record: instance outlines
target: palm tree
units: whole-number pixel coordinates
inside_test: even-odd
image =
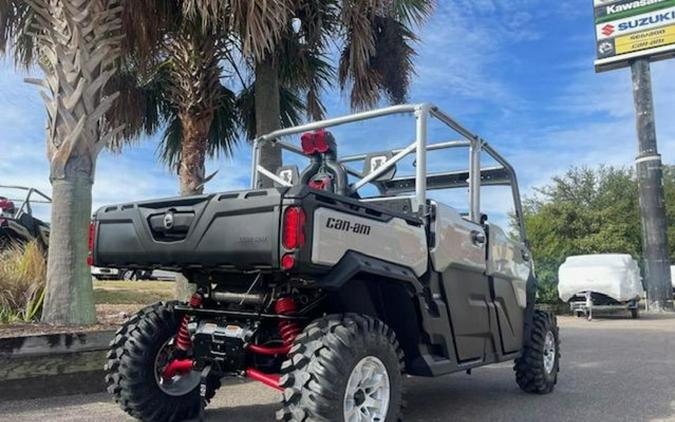
[[[124,57],[122,70],[113,81],[109,90],[121,93],[118,103],[108,113],[109,120],[124,127],[123,137],[131,141],[143,134],[151,135],[161,128],[165,128],[159,148],[161,160],[178,171],[182,195],[201,194],[208,179],[205,174],[205,159],[222,153],[229,154],[242,133],[255,133],[255,127],[251,128],[251,122],[255,122],[254,96],[255,84],[245,66],[239,59],[241,44],[233,42],[228,27],[201,21],[189,8],[189,4],[177,1],[173,9],[175,13],[171,20],[172,24],[164,28],[164,34],[151,51],[151,57],[144,53],[140,61],[133,52]],[[297,92],[305,86],[300,77],[292,83],[278,87],[283,124],[289,126],[299,123],[304,104],[299,100]],[[293,73],[302,73],[304,67],[316,64],[315,60],[301,60],[293,64]],[[188,290],[185,279],[180,278],[176,289],[178,297],[185,297]],[[241,90],[238,96],[232,88],[236,85]]]
[[[335,77],[324,55],[299,43],[290,28],[276,35],[272,31],[269,39],[253,39],[248,42],[245,34],[233,30],[232,26],[243,26],[236,16],[227,21],[204,19],[194,10],[195,2],[188,0],[175,0],[174,7],[173,26],[165,28],[165,32],[153,50],[152,59],[145,55],[142,63],[132,54],[125,57],[124,70],[111,85],[111,90],[121,92],[120,98],[109,114],[110,120],[125,126],[124,135],[125,139],[136,139],[142,134],[152,135],[165,124],[166,129],[159,149],[161,158],[170,166],[178,168],[182,195],[201,194],[205,182],[204,171],[205,158],[223,152],[228,155],[240,135],[245,134],[250,140],[255,137],[257,112],[255,99],[258,85],[256,78],[254,61],[250,60],[250,54],[264,54],[269,45],[278,45],[277,53],[278,81],[277,91],[280,125],[284,127],[299,124],[303,110],[308,110],[312,116],[321,117],[324,108],[319,101],[319,91]],[[252,12],[269,14],[275,11],[250,4]],[[274,23],[273,19],[261,17],[259,23],[249,25],[262,27]]]
[[[162,16],[155,1],[137,2],[129,0],[0,0],[0,51],[5,54],[11,53],[18,67],[28,68],[37,63],[44,75],[44,80],[29,80],[42,88],[41,92],[47,111],[47,155],[50,165],[50,179],[53,189],[50,244],[47,277],[47,290],[42,318],[44,322],[66,324],[89,324],[96,320],[90,271],[86,264],[87,248],[87,230],[91,214],[91,196],[97,157],[102,149],[117,142],[121,129],[104,117],[114,103],[118,94],[106,90],[109,81],[116,73],[122,50],[135,40],[142,43],[151,41],[156,33],[148,19],[158,20]],[[130,19],[129,7],[144,3]]]
[[[276,14],[269,27],[261,24],[260,10],[253,5],[261,2],[209,0],[189,0],[192,9],[204,21],[219,20],[226,25],[231,16],[250,16],[250,21],[238,21],[231,27],[242,42],[242,53],[253,64],[255,75],[256,132],[258,136],[280,128],[279,92],[278,87],[282,81],[281,64],[287,56],[284,46],[291,40],[301,40],[305,51],[315,57],[321,57],[329,50],[332,39],[342,48],[337,72],[341,90],[350,92],[352,109],[361,109],[374,106],[385,96],[392,103],[404,102],[414,70],[412,60],[415,53],[410,44],[417,39],[411,28],[423,22],[432,11],[434,0],[275,0],[261,3],[273,4]],[[317,88],[323,85],[324,74],[308,74],[305,82],[314,88],[307,91],[306,105],[309,116],[316,119],[324,114]],[[269,169],[276,169],[281,163],[281,151],[271,143],[262,146],[260,164]],[[259,38],[264,39],[264,49],[247,49],[247,45]],[[296,32],[288,30],[295,24],[300,26]],[[272,181],[264,179],[263,186],[269,186]],[[275,34],[271,39],[269,33]]]

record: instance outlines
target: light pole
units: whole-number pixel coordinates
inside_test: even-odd
[[[634,101],[636,112],[636,123],[639,151],[636,161],[636,167],[639,186],[639,197],[646,287],[648,295],[649,309],[656,312],[673,311],[673,300],[668,247],[666,214],[663,185],[661,157],[657,149],[657,144],[649,59],[636,59],[631,64]]]

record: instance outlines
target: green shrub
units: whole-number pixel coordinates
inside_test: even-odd
[[[38,320],[41,315],[45,292],[46,268],[46,258],[43,250],[35,241],[24,245],[11,245],[0,251],[0,323],[4,323],[20,321],[27,322]]]

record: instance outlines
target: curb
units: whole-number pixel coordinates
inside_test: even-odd
[[[93,393],[105,391],[103,367],[108,346],[116,331],[100,331],[96,332],[53,334],[0,339],[0,397],[4,400],[32,399],[64,395]]]

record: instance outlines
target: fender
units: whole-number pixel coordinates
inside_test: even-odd
[[[527,345],[526,344],[526,340],[530,338],[530,334],[533,322],[535,307],[536,299],[536,295],[538,287],[538,281],[535,277],[531,272],[526,285],[527,305],[526,305],[524,322],[523,339],[523,346]]]
[[[398,282],[409,283],[415,294],[421,294],[423,291],[423,287],[411,269],[403,266],[367,256],[353,251],[348,251],[340,260],[327,275],[317,281],[316,286],[324,289],[328,291],[333,291],[338,290],[360,273],[370,274],[392,280]]]

